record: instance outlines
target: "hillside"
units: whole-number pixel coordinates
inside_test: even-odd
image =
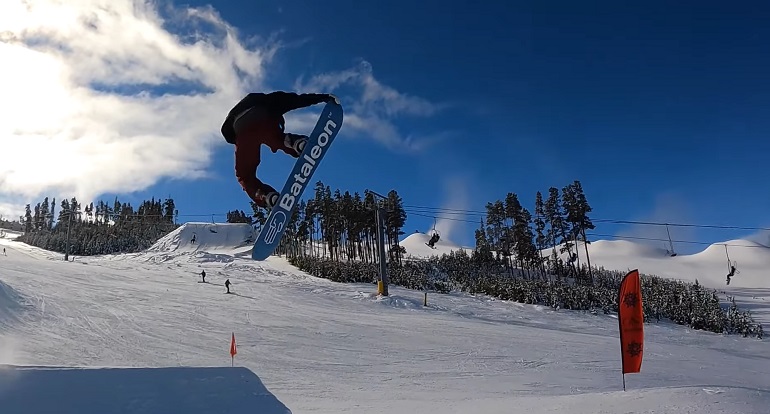
[[[450,240],[439,239],[441,240],[433,246],[436,248],[432,248],[427,245],[431,237],[431,234],[416,232],[409,235],[398,243],[406,249],[406,253],[405,257],[414,258],[424,258],[436,255],[440,256],[461,249],[461,247]],[[465,249],[469,252],[473,249]]]
[[[389,297],[377,297],[371,284],[338,284],[297,271],[282,258],[272,257],[263,263],[229,254],[228,260],[210,261],[211,257],[248,248],[241,245],[242,226],[216,226],[214,233],[201,224],[185,226],[143,254],[78,257],[76,262],[66,263],[39,249],[2,238],[0,243],[9,249],[8,256],[0,257],[0,279],[3,283],[5,320],[0,338],[0,376],[0,404],[3,413],[18,414],[55,408],[55,413],[105,412],[147,413],[168,411],[168,407],[194,414],[207,412],[324,413],[359,412],[382,414],[395,411],[457,413],[508,413],[513,407],[526,412],[582,414],[628,412],[764,413],[770,401],[768,342],[712,334],[666,323],[645,325],[646,350],[642,373],[626,376],[627,392],[622,392],[616,318],[514,303],[468,294],[431,295],[424,307],[422,292],[391,286]],[[229,340],[234,332],[238,342],[235,368],[230,368]],[[233,295],[223,294],[226,277],[233,281]],[[202,267],[209,275],[206,283],[198,283]],[[195,245],[188,243],[193,232],[197,235]]]
[[[177,260],[181,257],[187,257],[191,260],[204,261],[231,261],[235,257],[249,257],[256,235],[251,225],[244,223],[219,223],[187,222],[160,239],[144,252],[137,255],[155,261],[162,261],[166,257],[173,257]]]
[[[714,287],[724,287],[728,269],[725,245],[731,262],[735,262],[738,274],[732,278],[730,286],[734,288],[753,288],[770,287],[770,274],[765,270],[770,268],[770,247],[748,240],[736,239],[710,245],[700,252],[688,255],[669,256],[667,250],[646,244],[623,240],[599,240],[589,243],[588,250],[592,266],[621,271],[637,268],[644,273],[653,274],[663,277],[694,282],[696,278],[700,283]],[[460,246],[450,240],[441,239],[436,245],[436,249],[432,249],[425,245],[430,236],[422,233],[414,233],[404,238],[400,243],[407,248],[407,253],[412,257],[428,257],[432,255],[440,255],[459,250]],[[585,265],[585,244],[580,242],[577,251],[581,263]],[[551,256],[551,249],[545,249],[540,253],[544,256]],[[558,255],[565,261],[568,257],[566,252]],[[473,252],[473,247],[465,247],[468,253]]]

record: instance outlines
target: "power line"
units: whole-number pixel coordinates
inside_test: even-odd
[[[639,225],[683,227],[740,230],[770,231],[770,228],[766,227],[736,226],[728,225],[699,224],[689,223],[665,222],[643,221],[595,218],[591,218],[592,223],[626,224]],[[408,212],[411,211],[415,214],[420,213],[430,213],[454,215],[477,216],[485,217],[488,213],[477,210],[470,210],[430,207],[426,206],[404,205],[404,209]],[[442,217],[445,219],[451,219],[447,217]],[[532,217],[538,217],[536,214]],[[435,215],[429,217],[436,217]]]
[[[626,236],[606,234],[596,233],[591,232],[586,235],[591,238],[604,238],[621,239],[636,240],[655,241],[669,243],[691,244],[702,245],[725,245],[729,247],[768,248],[760,244],[755,245],[735,244],[720,242],[715,243],[687,240],[671,240],[662,238],[631,236]],[[479,224],[479,221],[451,217],[430,215],[406,209],[404,210],[409,214],[424,217],[458,222],[462,222],[475,224]],[[702,227],[711,228],[743,229],[758,230],[770,230],[763,228],[751,228],[735,226],[718,226],[702,225]],[[621,222],[625,224],[656,225],[659,223],[647,222],[637,222],[614,220],[616,222]],[[687,227],[698,227],[698,225],[681,225]]]

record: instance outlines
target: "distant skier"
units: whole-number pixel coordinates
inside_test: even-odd
[[[195,234],[194,233],[191,239],[191,244],[195,244],[196,243],[196,239],[197,235]]]
[[[204,268],[200,274],[202,277],[202,282],[205,283],[206,283],[205,281],[206,273]]]
[[[3,247],[3,255],[6,256],[7,256],[6,251],[5,247],[4,249]]]
[[[231,293],[229,288],[231,284],[229,280],[230,279],[227,279],[224,284],[227,290],[226,294],[227,293]]]
[[[287,112],[324,102],[338,101],[334,95],[309,93],[303,94],[278,91],[269,93],[249,93],[230,110],[221,128],[221,132],[226,142],[235,145],[235,175],[242,188],[257,206],[270,209],[277,204],[279,193],[271,186],[260,181],[255,175],[261,160],[260,151],[261,145],[265,143],[275,154],[279,149],[297,159],[307,143],[308,136],[284,132],[285,120],[283,116]]]

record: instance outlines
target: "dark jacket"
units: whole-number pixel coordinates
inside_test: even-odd
[[[270,118],[274,119],[282,125],[285,124],[284,114],[292,110],[298,109],[324,102],[329,98],[329,94],[299,94],[291,92],[276,91],[271,93],[249,93],[230,110],[221,128],[221,132],[227,143],[236,144],[236,132],[234,124],[236,117],[251,109],[257,113],[259,117]]]

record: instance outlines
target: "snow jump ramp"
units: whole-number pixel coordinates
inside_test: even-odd
[[[240,367],[101,368],[31,367],[0,365],[0,411],[4,414],[78,414],[89,413],[112,414],[168,414],[175,413],[198,414],[218,413],[241,414],[291,414],[290,410],[269,391],[255,373],[248,369]]]

